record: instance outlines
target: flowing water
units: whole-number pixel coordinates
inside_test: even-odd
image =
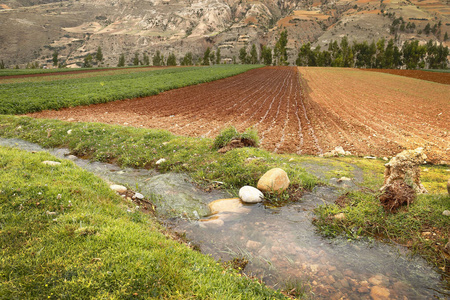
[[[302,290],[313,299],[449,299],[450,289],[441,278],[440,274],[420,257],[410,255],[406,248],[367,239],[348,241],[341,238],[327,239],[318,234],[311,221],[314,216],[312,210],[318,205],[332,202],[342,193],[338,188],[320,186],[303,196],[301,201],[281,208],[266,208],[262,204],[244,205],[235,200],[216,201],[217,214],[209,216],[208,204],[214,200],[229,197],[225,192],[206,193],[190,182],[188,176],[177,174],[160,174],[151,170],[122,169],[114,165],[89,161],[71,156],[65,148],[57,150],[45,150],[58,157],[70,159],[83,168],[98,175],[108,181],[126,185],[156,202],[159,212],[169,216],[174,230],[185,233],[187,238],[199,246],[202,252],[224,261],[236,258],[245,258],[249,262],[245,268],[245,274],[262,278],[265,283],[276,288],[286,288]],[[45,151],[40,146],[20,140],[0,138],[0,146],[12,146],[31,151]]]

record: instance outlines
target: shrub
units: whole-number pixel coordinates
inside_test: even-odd
[[[243,142],[246,146],[250,146],[257,147],[259,143],[259,138],[256,130],[252,128],[246,129],[243,133],[239,133],[234,126],[231,126],[221,131],[219,135],[215,139],[213,145],[213,149],[219,149],[225,146],[233,140],[239,140]]]

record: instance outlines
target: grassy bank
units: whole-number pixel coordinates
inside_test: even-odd
[[[242,277],[231,269],[225,269],[211,258],[194,251],[185,246],[165,237],[161,228],[151,216],[140,212],[109,189],[105,183],[93,175],[75,166],[72,162],[63,160],[60,166],[45,166],[41,161],[57,159],[45,153],[32,153],[0,147],[0,238],[1,242],[0,271],[0,299],[146,299],[150,298],[171,299],[283,299],[281,294],[267,288],[255,281]]]
[[[116,100],[154,95],[168,90],[211,81],[235,75],[260,66],[252,65],[221,65],[210,67],[196,67],[174,68],[150,70],[146,72],[136,72],[127,74],[109,75],[103,75],[99,73],[94,77],[80,78],[76,76],[66,75],[67,79],[49,81],[44,79],[38,82],[26,82],[2,84],[0,91],[0,114],[20,114],[45,110],[107,102]]]
[[[192,178],[204,184],[220,181],[224,183],[224,187],[233,190],[244,185],[256,185],[258,179],[269,169],[273,167],[283,167],[290,177],[292,184],[309,189],[318,183],[317,178],[309,174],[297,164],[288,164],[286,159],[280,156],[261,149],[253,148],[245,148],[237,149],[221,154],[212,148],[214,142],[210,139],[205,139],[182,137],[177,137],[166,131],[117,126],[94,123],[75,123],[52,120],[34,119],[26,117],[0,116],[0,137],[15,137],[39,144],[45,147],[68,147],[74,155],[104,162],[113,162],[123,166],[139,168],[156,168],[162,172],[180,172],[189,173]],[[164,163],[156,165],[157,161],[162,158],[166,159]],[[70,134],[66,133],[71,130]]]

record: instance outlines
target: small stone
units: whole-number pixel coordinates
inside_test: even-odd
[[[165,162],[167,160],[163,158],[159,159],[158,162],[157,160],[155,164],[157,165],[161,165],[160,164]]]
[[[207,227],[221,227],[224,225],[224,221],[218,217],[216,216],[214,216],[208,219],[200,219],[199,222],[199,226],[204,228]]]
[[[383,157],[384,162],[385,161],[386,161],[390,160],[386,157]]]
[[[377,286],[375,286],[371,288],[370,296],[371,296],[373,300],[386,300],[390,299],[390,293],[388,289],[383,287]]]
[[[222,199],[216,200],[208,204],[211,214],[216,214],[220,212],[239,212],[239,211],[243,206],[242,202],[241,202],[240,198],[233,198],[229,199]]]
[[[262,245],[260,242],[250,240],[246,243],[246,247],[249,249],[252,249],[257,250],[255,249],[260,249]]]
[[[344,213],[340,213],[335,215],[332,217],[336,220],[345,220],[346,218],[346,217]]]
[[[247,203],[256,203],[261,202],[264,198],[264,194],[263,196],[262,192],[255,188],[250,186],[245,186],[241,188],[239,192],[239,196],[241,200]]]
[[[373,156],[366,156],[363,158],[368,159],[377,159],[377,157]]]
[[[58,213],[54,212],[46,211],[46,214],[49,215],[55,215]]]
[[[67,131],[68,136],[69,135],[72,134],[72,129],[71,129]]]
[[[42,164],[53,166],[61,165],[61,164],[60,162],[52,161],[43,161]]]
[[[352,181],[352,179],[350,179],[352,178],[342,177],[338,179],[337,182],[340,183],[344,181]]]
[[[264,192],[276,192],[280,193],[287,189],[290,183],[287,173],[283,170],[279,168],[273,168],[265,173],[259,180],[257,186],[258,189]]]
[[[358,292],[363,294],[365,293],[369,293],[369,290],[367,286],[363,286],[359,288],[358,287]]]
[[[120,194],[122,194],[127,192],[127,188],[126,187],[121,185],[117,185],[113,184],[114,185],[110,185],[110,188]]]
[[[143,194],[139,193],[135,193],[133,197],[133,198],[141,200],[145,198]]]
[[[385,279],[383,275],[379,274],[376,275],[372,277],[368,280],[372,285],[377,286],[382,285],[385,280],[383,279]]]
[[[442,214],[445,216],[450,216],[450,210],[444,210]]]

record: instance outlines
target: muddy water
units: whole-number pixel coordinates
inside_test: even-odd
[[[205,208],[213,200],[227,197],[225,193],[205,193],[194,186],[184,176],[164,177],[153,171],[129,169],[122,169],[111,164],[93,163],[68,155],[67,150],[50,150],[49,152],[61,158],[69,158],[82,167],[112,182],[125,184],[143,193],[146,197],[161,201],[161,211],[180,217],[172,224],[175,230],[186,233],[187,238],[200,247],[203,253],[209,254],[217,259],[226,260],[237,258],[245,258],[249,261],[244,273],[261,278],[268,284],[276,288],[288,287],[302,289],[314,299],[449,299],[450,289],[440,279],[440,275],[422,259],[416,256],[410,257],[406,248],[363,239],[356,241],[347,241],[340,238],[330,239],[322,238],[311,223],[313,217],[312,209],[318,205],[333,202],[341,192],[335,187],[318,187],[303,197],[301,202],[293,204],[277,209],[269,209],[260,204],[252,205],[239,205],[229,209],[225,209],[212,217],[208,217]],[[39,146],[18,140],[6,140],[0,138],[0,145],[17,147],[30,151],[43,151]],[[173,204],[163,205],[164,198],[170,198],[174,203],[178,199],[190,207],[184,210]],[[159,197],[154,197],[154,190]]]

